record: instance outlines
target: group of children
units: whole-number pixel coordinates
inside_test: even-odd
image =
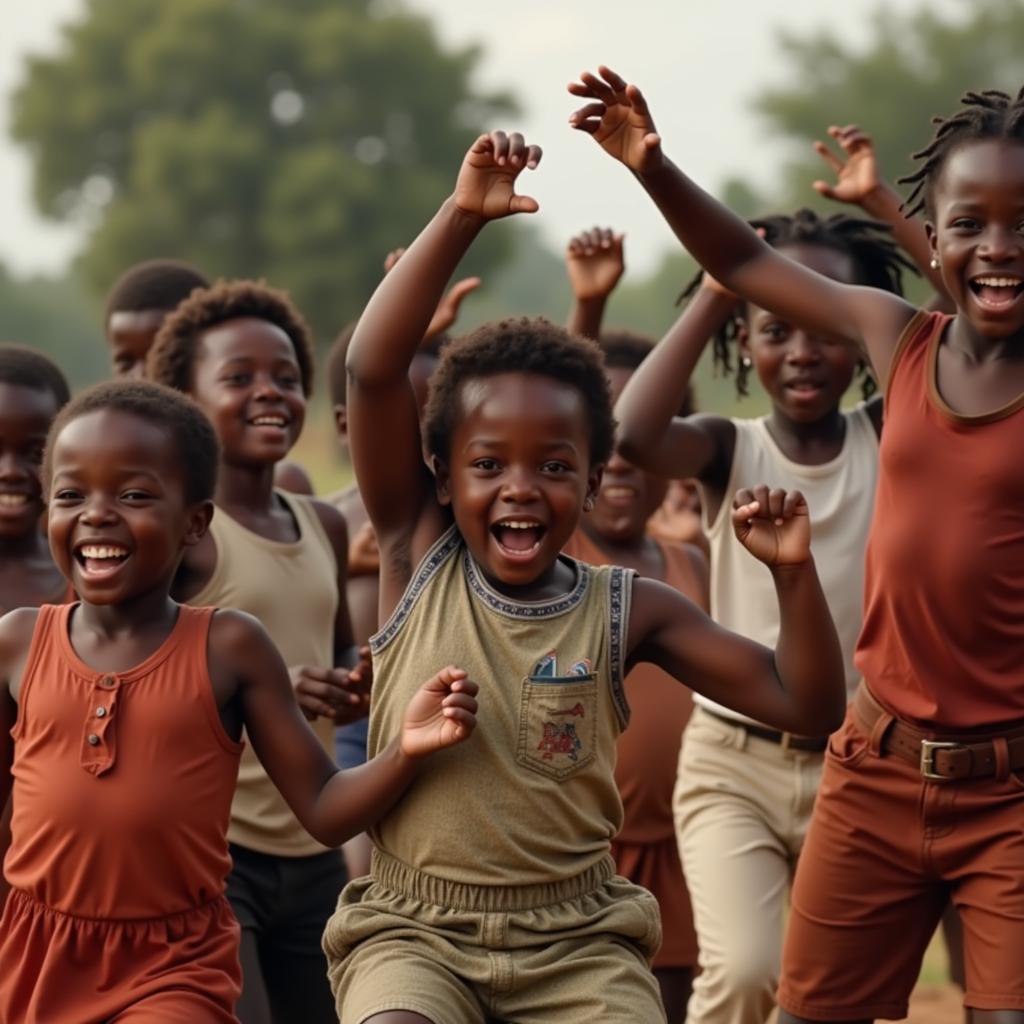
[[[856,127],[829,130],[845,155],[819,147],[838,179],[814,187],[868,216],[793,214],[743,223],[695,185],[666,157],[642,92],[605,67],[569,86],[586,103],[569,121],[630,170],[705,271],[663,342],[602,330],[603,309],[623,270],[621,235],[599,228],[572,239],[566,257],[575,301],[568,329],[528,317],[487,324],[458,339],[447,333],[476,278],[447,285],[488,223],[539,208],[516,184],[543,156],[519,134],[481,134],[465,156],[452,194],[407,250],[395,253],[357,324],[338,337],[326,364],[332,408],[356,475],[356,486],[320,502],[288,455],[302,429],[315,366],[310,332],[286,295],[251,280],[211,283],[189,266],[163,261],[134,268],[113,289],[105,321],[117,378],[72,397],[58,367],[31,349],[0,346],[0,804],[10,816],[0,934],[0,1021],[33,1024],[226,1021],[402,1024],[579,1021],[760,1024],[778,1000],[785,1023],[902,1017],[930,935],[949,908],[962,927],[965,1000],[974,1021],[1024,1022],[1024,969],[1016,948],[1024,913],[1024,657],[1024,495],[1013,441],[1024,417],[1024,94],[972,93],[923,150],[907,215],[876,169],[869,139]],[[753,421],[694,413],[690,379],[707,342],[743,394],[754,369],[772,409]],[[936,312],[918,311],[901,297],[901,273],[916,266],[937,286]],[[841,399],[858,377],[866,400],[846,410]]]

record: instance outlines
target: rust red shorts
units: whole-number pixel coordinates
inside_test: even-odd
[[[831,739],[812,821],[795,878],[778,1003],[793,1015],[816,1021],[906,1017],[909,995],[917,979],[923,955],[949,897],[959,910],[964,932],[966,979],[965,1005],[983,1009],[1024,1009],[1024,780],[1019,775],[958,782],[924,780],[918,768],[894,756],[881,756],[849,713],[843,726]]]

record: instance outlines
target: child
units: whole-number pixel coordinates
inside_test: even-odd
[[[790,729],[828,730],[842,717],[841,654],[807,550],[805,506],[797,493],[740,492],[735,513],[737,531],[772,569],[784,615],[776,652],[727,633],[673,588],[614,567],[591,568],[559,554],[596,496],[612,443],[614,420],[597,348],[541,320],[492,324],[446,347],[432,381],[422,432],[432,472],[424,466],[420,421],[407,372],[446,282],[486,221],[538,209],[535,200],[514,193],[515,178],[541,157],[519,134],[478,137],[465,158],[454,193],[378,288],[359,322],[349,353],[348,412],[353,463],[381,553],[381,620],[387,622],[371,644],[382,684],[374,694],[369,747],[374,753],[395,733],[414,667],[443,651],[461,651],[488,683],[488,712],[471,758],[445,757],[374,833],[373,876],[349,884],[324,937],[339,1014],[347,1022],[440,1022],[567,1019],[611,1022],[664,1021],[658,990],[644,963],[658,950],[660,927],[657,905],[648,893],[614,875],[608,847],[622,820],[613,774],[615,739],[629,716],[621,680],[634,665],[649,660],[717,698]]]
[[[261,621],[291,670],[298,698],[324,747],[333,753],[334,727],[367,714],[369,672],[348,673],[358,660],[346,603],[347,534],[342,516],[328,504],[275,489],[274,472],[300,435],[312,386],[313,356],[308,328],[285,294],[256,282],[232,281],[196,292],[167,319],[149,356],[148,372],[155,380],[190,394],[210,419],[220,443],[221,461],[215,498],[217,514],[207,535],[185,553],[174,593],[194,605],[230,606],[251,613]],[[243,929],[241,951],[244,987],[238,1010],[243,1022],[334,1021],[320,939],[346,877],[342,856],[311,837],[280,796],[252,750],[243,754],[228,836],[234,861],[227,894]]]
[[[672,815],[672,794],[683,731],[692,709],[692,694],[660,669],[650,665],[638,665],[625,680],[626,695],[632,711],[629,726],[618,739],[615,777],[624,805],[623,825],[611,848],[619,873],[649,890],[658,899],[663,935],[662,947],[652,962],[669,1023],[683,1024],[698,950],[689,896],[678,853]],[[647,473],[616,452],[609,459],[593,511],[582,518],[580,526],[565,548],[566,553],[594,565],[619,564],[647,577],[665,581],[706,611],[708,607],[708,562],[702,551],[695,546],[664,543],[651,538],[645,528],[662,503],[668,483],[664,478]],[[601,343],[613,402],[651,350],[651,344],[637,337],[622,333],[602,336]]]
[[[903,1017],[924,950],[950,893],[964,924],[967,1004],[977,1021],[1024,1022],[1024,978],[1019,957],[1024,879],[1021,832],[1024,706],[1019,668],[1024,658],[1024,498],[1019,455],[1024,409],[1024,96],[992,92],[966,94],[964,111],[942,120],[914,175],[910,214],[923,206],[932,257],[957,308],[955,316],[918,312],[896,296],[830,280],[782,256],[683,175],[665,156],[641,92],[604,67],[569,90],[592,101],[571,119],[637,175],[685,246],[718,281],[751,302],[850,344],[864,343],[886,396],[886,428],[881,447],[877,503],[867,554],[865,616],[855,661],[864,678],[842,730],[832,739],[818,802],[795,883],[779,993],[783,1021],[850,1021]]]
[[[53,419],[70,398],[69,386],[59,368],[41,353],[16,345],[0,344],[0,552],[0,614],[24,606],[64,601],[68,586],[54,563],[40,527],[44,506],[40,469],[45,440]],[[10,802],[0,801],[0,866],[10,842]],[[0,868],[0,901],[8,890]]]
[[[812,549],[843,648],[848,695],[852,697],[860,677],[852,659],[861,621],[863,555],[873,509],[882,407],[877,398],[844,413],[839,406],[856,373],[866,373],[855,351],[748,303],[737,308],[736,298],[706,277],[686,312],[627,385],[617,406],[623,450],[648,470],[698,480],[711,552],[711,604],[714,621],[760,642],[772,644],[779,624],[759,567],[736,542],[728,525],[725,501],[743,479],[765,479],[775,486],[800,489],[812,510]],[[681,760],[675,806],[683,863],[694,899],[702,967],[689,1008],[689,1024],[766,1021],[772,1011],[781,955],[783,915],[789,886],[809,822],[826,746],[826,737],[794,737],[767,728],[698,696]],[[776,216],[753,221],[767,243],[790,258],[836,280],[899,292],[904,259],[877,224],[839,214],[823,220],[808,209],[791,216]],[[715,334],[715,363],[729,373],[735,367],[737,391],[745,396],[752,369],[771,398],[771,414],[753,420],[705,415],[681,417],[674,414],[710,334]],[[869,395],[875,382],[864,375],[864,392]]]
[[[195,289],[209,287],[210,281],[192,266],[176,260],[156,259],[135,264],[127,269],[115,283],[107,298],[104,325],[107,343],[110,349],[113,371],[116,376],[140,378],[144,375],[146,357],[162,324],[169,313]]]
[[[238,926],[222,894],[229,861],[225,834],[244,728],[270,774],[307,828],[330,845],[365,827],[409,786],[421,756],[466,738],[475,723],[475,688],[458,669],[447,668],[420,689],[406,716],[401,737],[376,761],[351,773],[339,773],[300,716],[281,657],[256,619],[236,611],[178,606],[168,593],[184,549],[199,544],[210,522],[217,463],[216,439],[201,411],[179,395],[140,381],[101,384],[67,406],[53,425],[46,460],[50,546],[62,573],[81,597],[79,604],[16,610],[0,620],[0,801],[14,784],[14,839],[5,867],[13,887],[0,920],[0,1020],[26,1024],[80,1024],[84,1021],[236,1021],[232,1009],[239,987]]]

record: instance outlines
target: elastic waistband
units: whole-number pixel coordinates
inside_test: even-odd
[[[456,882],[420,871],[375,848],[371,860],[371,874],[375,882],[395,892],[430,904],[475,912],[496,913],[524,911],[566,902],[593,892],[616,875],[615,864],[610,854],[578,875],[552,882],[526,885],[475,885]]]
[[[230,909],[226,897],[221,895],[201,904],[150,917],[128,918],[115,918],[78,914],[59,909],[39,900],[24,889],[12,888],[8,895],[8,905],[21,911],[84,924],[90,924],[114,926],[143,926],[177,920],[186,920],[193,916],[206,915],[221,908]]]

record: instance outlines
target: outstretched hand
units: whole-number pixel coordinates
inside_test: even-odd
[[[451,328],[456,321],[463,301],[482,284],[481,278],[474,276],[457,281],[444,295],[437,306],[424,336],[424,341],[435,337]],[[384,262],[385,275],[394,267],[405,252],[405,248],[401,247],[388,253]]]
[[[539,146],[527,145],[521,133],[506,134],[502,131],[495,131],[478,137],[466,154],[456,182],[454,201],[459,210],[491,221],[517,213],[534,213],[540,208],[535,198],[515,193],[515,181],[524,168],[535,169],[541,160],[542,152]]]
[[[738,540],[756,558],[770,567],[794,566],[807,561],[810,556],[810,521],[807,503],[800,491],[770,490],[764,484],[750,489],[742,489],[737,492],[733,505],[733,526]]]
[[[470,736],[476,724],[478,685],[467,678],[466,672],[453,666],[447,666],[424,684],[411,699],[405,714],[401,737],[401,749],[406,756],[415,759],[464,741]]]
[[[596,227],[590,231],[584,231],[570,240],[566,252],[566,264],[575,299],[580,302],[606,298],[611,294],[624,272],[623,235],[614,233],[612,229]]]
[[[832,126],[828,127],[828,135],[838,143],[845,155],[845,160],[836,154],[823,142],[817,141],[813,144],[815,150],[836,174],[837,180],[834,185],[822,180],[813,181],[813,188],[821,195],[840,202],[860,205],[880,188],[882,181],[878,168],[873,140],[856,125],[848,125],[844,127]]]
[[[359,652],[359,661],[352,669],[314,666],[299,666],[289,670],[296,699],[305,717],[311,721],[321,716],[330,719],[337,725],[344,725],[364,718],[368,713],[373,677],[373,670],[369,647],[362,647]]]
[[[662,160],[661,141],[640,88],[630,84],[608,67],[600,65],[597,74],[582,72],[580,81],[569,83],[568,92],[591,101],[570,115],[570,124],[574,129],[590,133],[606,152],[640,175],[657,169]]]

